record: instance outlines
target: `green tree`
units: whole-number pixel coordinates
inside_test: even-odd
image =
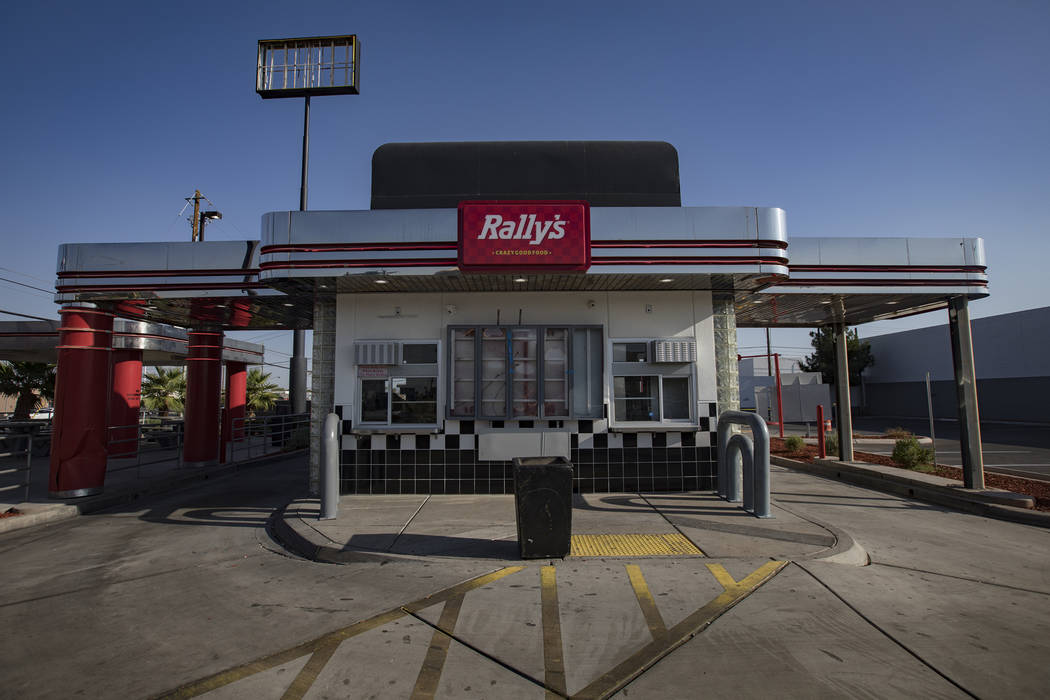
[[[0,394],[17,398],[13,420],[27,420],[42,398],[49,402],[54,400],[56,370],[54,365],[45,363],[25,362],[0,362]]]
[[[835,336],[834,329],[830,327],[821,327],[810,333],[811,343],[815,351],[799,364],[803,371],[821,373],[823,382],[830,384],[835,383]],[[849,380],[851,385],[859,383],[863,369],[875,365],[869,343],[860,341],[856,329],[847,330],[847,356],[849,367]]]
[[[263,371],[257,368],[251,368],[248,373],[246,387],[246,404],[250,412],[263,411],[273,408],[277,400],[281,398],[279,386],[269,381],[271,373]]]
[[[147,374],[143,377],[141,394],[142,402],[148,410],[158,412],[161,416],[166,416],[170,413],[180,413],[184,407],[186,391],[186,377],[183,369],[158,367],[154,369],[154,374]]]

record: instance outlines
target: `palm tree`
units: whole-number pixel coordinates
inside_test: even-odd
[[[28,420],[30,414],[42,398],[50,402],[54,400],[56,370],[54,365],[45,363],[25,362],[5,362],[0,362],[0,394],[16,397],[16,406],[12,420]]]
[[[157,367],[152,374],[146,374],[143,378],[141,392],[142,402],[148,410],[158,412],[161,416],[166,416],[171,412],[181,412],[184,406],[186,391],[186,378],[184,369]]]
[[[257,368],[251,368],[248,373],[246,391],[246,403],[248,408],[253,414],[257,411],[263,411],[271,409],[280,397],[280,387],[269,381],[271,373],[263,371]]]

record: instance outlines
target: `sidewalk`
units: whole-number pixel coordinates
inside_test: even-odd
[[[799,516],[774,503],[774,518],[760,519],[710,493],[672,493],[664,494],[604,493],[600,494],[574,494],[570,558],[688,556],[715,558],[760,558],[784,560],[819,559],[859,565],[866,563],[866,554],[843,529]],[[513,495],[343,495],[336,519],[319,520],[320,505],[317,498],[295,499],[274,520],[275,535],[291,551],[307,559],[331,563],[350,563],[376,560],[378,555],[392,559],[411,557],[487,559],[502,563],[519,561]]]

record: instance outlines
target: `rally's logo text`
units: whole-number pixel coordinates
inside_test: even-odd
[[[477,237],[478,240],[493,240],[497,239],[510,240],[514,239],[527,240],[530,245],[539,245],[546,239],[556,240],[565,237],[565,221],[561,220],[561,215],[555,215],[554,220],[547,220],[536,222],[536,214],[521,214],[516,222],[514,219],[504,219],[501,215],[495,214],[485,215],[484,224],[480,233]]]

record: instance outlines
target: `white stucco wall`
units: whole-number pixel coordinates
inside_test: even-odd
[[[714,402],[717,396],[710,293],[705,291],[662,292],[544,292],[413,294],[344,294],[337,298],[336,320],[335,405],[356,405],[353,342],[364,340],[438,340],[442,376],[439,412],[444,415],[445,356],[448,326],[479,324],[508,325],[545,325],[558,324],[603,326],[606,343],[605,400],[609,401],[609,341],[617,339],[693,337],[697,344],[697,402]]]

